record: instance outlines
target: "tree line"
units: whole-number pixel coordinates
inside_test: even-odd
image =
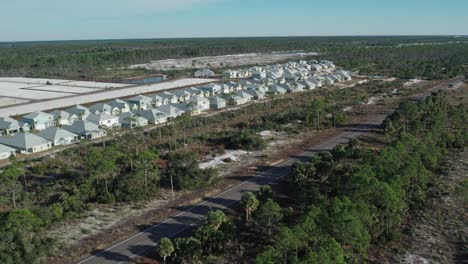
[[[334,60],[340,65],[366,73],[375,74],[387,74],[407,78],[413,78],[419,76],[430,78],[440,78],[458,73],[466,62],[467,52],[466,38],[457,39],[460,43],[455,43],[452,37],[435,37],[288,37],[266,38],[232,38],[136,40],[92,41],[41,42],[7,43],[0,44],[0,76],[16,76],[97,80],[107,79],[109,75],[108,68],[120,69],[129,65],[145,63],[156,60],[176,58],[187,58],[256,52],[263,53],[298,50],[320,52],[328,59]],[[399,47],[398,44],[425,43],[429,45],[422,45]],[[144,74],[152,71],[143,71]]]

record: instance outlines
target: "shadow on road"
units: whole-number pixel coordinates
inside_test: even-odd
[[[91,252],[92,255],[102,257],[100,258],[105,258],[105,259],[117,262],[120,262],[128,260],[128,257],[125,255],[119,253],[106,251],[100,250],[95,250]]]

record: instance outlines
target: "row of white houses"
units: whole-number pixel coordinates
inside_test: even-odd
[[[306,79],[288,81],[283,78],[272,81],[268,79],[255,79],[249,80],[243,79],[236,82],[215,83],[168,92],[163,92],[147,95],[138,95],[125,100],[117,99],[107,102],[97,103],[88,107],[76,105],[66,109],[52,111],[48,113],[42,112],[29,113],[18,120],[8,117],[0,118],[0,159],[4,159],[16,153],[28,154],[47,150],[55,146],[71,144],[84,139],[93,139],[104,137],[109,129],[145,127],[150,124],[162,124],[184,114],[195,115],[210,109],[220,109],[230,106],[238,106],[254,100],[261,100],[270,95],[279,95],[313,89],[350,79],[351,75],[345,71],[336,71],[332,73],[310,76]]]
[[[287,81],[292,81],[305,80],[312,76],[325,74],[334,72],[336,69],[335,63],[326,60],[318,61],[315,60],[309,61],[302,60],[298,62],[289,62],[284,64],[280,64],[261,66],[257,66],[246,69],[232,70],[228,70],[222,73],[222,77],[229,79],[239,79],[243,78],[263,80],[266,79],[277,81],[284,78]]]

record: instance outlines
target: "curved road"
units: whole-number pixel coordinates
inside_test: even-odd
[[[337,145],[346,143],[350,140],[360,136],[381,125],[383,121],[392,111],[377,114],[375,118],[356,127],[343,132],[337,136],[330,139],[305,151],[300,155],[290,158],[267,171],[259,174],[211,198],[173,216],[160,223],[134,235],[133,236],[110,247],[105,250],[96,252],[82,258],[79,264],[110,263],[127,263],[140,256],[144,256],[145,253],[156,245],[162,237],[173,237],[187,231],[200,223],[208,212],[212,210],[225,210],[234,204],[240,201],[242,193],[250,191],[258,191],[260,186],[274,183],[289,173],[294,163],[299,160],[307,160],[312,156],[319,152],[331,150]],[[449,89],[447,83],[433,87],[424,94],[414,97],[415,100],[420,100],[424,98],[431,92],[444,89]],[[451,80],[455,84],[461,83],[463,80],[462,76]]]

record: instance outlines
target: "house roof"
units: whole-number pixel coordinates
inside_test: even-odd
[[[85,119],[92,122],[99,122],[109,120],[118,118],[116,116],[107,114],[102,114],[103,113],[99,114],[91,114]]]
[[[80,135],[94,133],[103,131],[99,128],[99,126],[89,121],[85,120],[81,120],[73,123],[72,125],[62,126],[62,128],[73,133]]]
[[[244,91],[237,91],[235,94],[240,97],[244,99],[251,99],[253,96],[250,94]]]
[[[224,99],[219,96],[211,96],[210,98],[209,96],[210,103],[215,103],[217,104],[222,103],[226,103],[226,100]]]
[[[10,137],[0,137],[0,144],[4,144],[5,145],[22,149],[28,149],[33,147],[47,144],[51,143],[50,141],[33,134],[29,133],[16,133],[16,134]]]
[[[122,123],[140,123],[146,121],[148,121],[149,120],[143,117],[130,112],[126,112],[128,113],[123,113],[119,115],[119,122]],[[131,120],[131,119],[135,119],[136,120]]]
[[[21,127],[20,122],[16,120],[9,117],[1,117],[0,120],[0,129],[18,129]]]
[[[176,98],[178,97],[175,94],[167,92],[163,92],[163,93],[156,94],[159,95],[161,98],[166,99],[171,99],[175,97]]]
[[[61,128],[55,127],[51,127],[39,132],[37,135],[45,139],[53,141],[56,140],[64,138],[75,138],[77,135],[73,133],[68,131]]]
[[[43,112],[32,112],[34,113],[30,113],[24,116],[23,115],[23,119],[34,120],[50,120],[54,118],[54,116],[50,114]]]
[[[208,84],[198,87],[198,88],[203,90],[206,91],[220,91],[222,88],[219,84],[211,83],[209,84]]]
[[[140,110],[135,112],[137,115],[142,117],[148,120],[154,119],[158,119],[170,117],[165,113],[156,109],[152,109],[150,110]]]
[[[157,110],[166,114],[170,117],[172,117],[180,115],[184,113],[185,111],[179,108],[182,106],[177,107],[173,104],[171,105],[166,105],[158,107]]]
[[[76,105],[64,110],[72,114],[79,116],[83,114],[90,114],[90,113],[89,109],[83,106],[79,105]]]
[[[15,149],[12,148],[4,145],[0,144],[0,153],[8,153],[15,152]]]
[[[74,114],[72,114],[68,112],[61,110],[55,110],[49,113],[54,116],[55,119],[60,118],[62,120],[67,120],[71,118],[73,116],[77,116]]]
[[[128,103],[120,99],[115,99],[113,100],[109,103],[111,106],[116,107],[120,109],[127,108],[129,107]]]
[[[146,96],[142,95],[138,95],[138,96],[133,97],[127,100],[127,101],[132,102],[151,102],[152,100],[152,99]]]
[[[175,95],[179,97],[183,97],[187,96],[190,97],[191,95],[192,94],[188,91],[184,90],[177,90],[173,92],[174,94]]]
[[[286,93],[287,91],[286,89],[278,85],[275,85],[271,87],[270,88],[269,90],[273,92],[281,92]]]
[[[205,103],[209,102],[209,99],[208,99],[204,97],[198,96],[194,96],[190,98],[189,101],[189,102],[198,103],[196,104],[201,103]]]
[[[232,100],[237,101],[242,101],[243,99],[243,98],[236,95],[231,95],[228,97]]]
[[[95,112],[110,112],[114,109],[113,108],[111,105],[103,103],[97,103],[90,107],[89,110],[94,113]]]

